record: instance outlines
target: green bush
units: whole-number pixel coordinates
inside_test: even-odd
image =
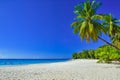
[[[77,53],[74,53],[72,56],[73,59],[78,59],[78,57]]]
[[[89,58],[91,59],[95,59],[95,51],[93,50],[89,50],[88,55],[89,53]]]
[[[77,52],[72,55],[73,59],[95,59],[94,52],[94,50],[83,50],[82,52],[78,52],[77,54]]]
[[[120,53],[116,50],[109,46],[103,46],[101,47],[96,50],[95,51],[95,56],[98,60],[99,59],[98,63],[104,62],[107,63],[111,63],[111,61],[120,59]]]
[[[111,63],[111,61],[115,60],[116,61],[120,60],[120,52],[119,52],[115,49],[107,45],[103,45],[105,46],[102,46],[95,50],[83,50],[82,52],[74,53],[72,57],[74,58],[72,59],[99,59],[98,63],[103,63],[103,62],[107,63]]]

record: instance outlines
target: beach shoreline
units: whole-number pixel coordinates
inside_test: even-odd
[[[120,65],[110,64],[101,64],[95,63],[98,61],[96,60],[90,60],[82,59],[79,59],[75,60],[71,60],[64,62],[51,63],[39,64],[33,64],[17,66],[12,66],[0,67],[0,80],[119,80],[120,78]]]

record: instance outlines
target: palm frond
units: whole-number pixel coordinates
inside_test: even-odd
[[[98,14],[94,15],[90,18],[93,20],[103,20],[104,19],[104,15],[102,14]]]

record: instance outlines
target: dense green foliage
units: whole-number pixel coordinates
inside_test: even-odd
[[[84,51],[75,53],[72,55],[73,59],[95,59],[95,54],[94,56],[95,52],[94,50],[82,50]]]
[[[95,50],[83,50],[82,52],[74,53],[72,57],[74,58],[72,59],[99,59],[98,63],[99,62],[102,62],[109,63],[114,60],[120,60],[120,20],[119,20],[116,18],[111,15],[113,14],[99,14],[99,12],[97,12],[97,10],[100,6],[101,4],[100,2],[96,2],[96,0],[91,0],[93,1],[87,0],[84,2],[82,2],[75,6],[74,12],[76,16],[75,19],[75,20],[71,25],[74,30],[74,33],[79,34],[79,35],[82,40],[86,40],[87,42],[94,41],[98,41],[98,39],[101,40],[107,44],[107,45],[102,46]],[[101,38],[102,34],[104,34],[110,37],[111,41],[111,42],[106,41],[105,39]]]
[[[95,59],[94,50],[83,50],[82,52],[74,53],[72,57],[74,58],[72,59]]]
[[[99,47],[99,48],[95,50],[95,57],[99,59],[98,63],[99,62],[102,62],[109,63],[113,60],[119,60],[120,58],[120,52],[119,52],[115,49],[111,48],[113,47],[108,46],[104,45],[106,46]]]
[[[97,10],[100,6],[101,4],[100,2],[96,2],[96,0],[91,0],[93,1],[87,0],[84,2],[82,2],[75,6],[74,12],[76,15],[75,20],[71,25],[74,30],[74,33],[79,34],[79,35],[82,40],[86,40],[88,42],[92,40],[93,41],[98,41],[98,39],[102,40],[103,41],[110,46],[118,50],[119,52],[120,50],[120,48],[115,45],[110,43],[104,39],[100,37],[103,35],[101,34],[105,34],[111,38],[112,41],[113,39],[113,42],[116,41],[117,38],[117,43],[120,38],[118,38],[118,34],[120,33],[120,24],[119,26],[120,21],[120,20],[119,20],[116,18],[111,15],[113,14],[101,14],[100,12],[100,15],[97,11]]]
[[[98,48],[95,50],[83,50],[82,52],[74,53],[72,57],[74,58],[72,59],[99,59],[98,63],[99,61],[99,63],[106,62],[104,63],[109,63],[114,60],[115,61],[116,61],[120,60],[120,52],[119,52],[115,49],[107,45],[103,45],[105,46],[102,46]]]

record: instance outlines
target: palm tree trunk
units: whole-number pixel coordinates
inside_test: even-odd
[[[112,44],[108,42],[102,38],[98,36],[98,39],[102,40],[104,42],[110,46],[116,49],[120,52],[120,48],[119,48]]]

